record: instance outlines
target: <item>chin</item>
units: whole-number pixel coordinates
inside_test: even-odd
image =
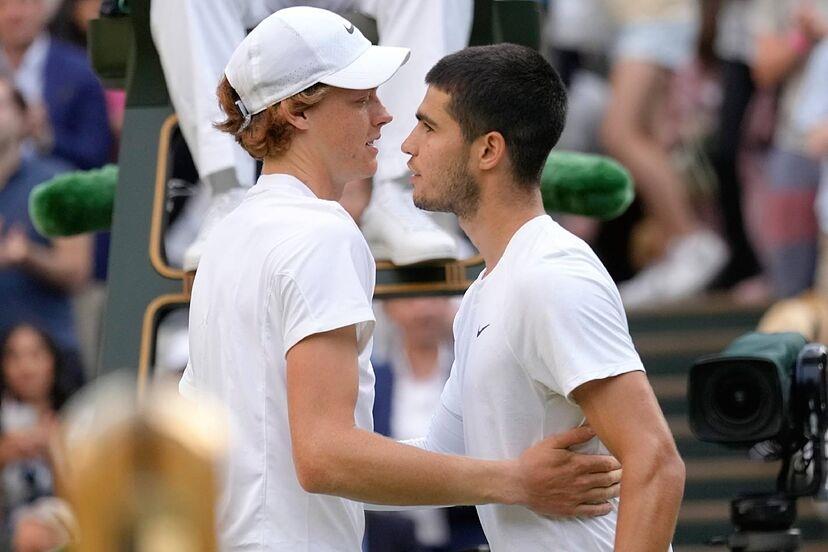
[[[418,194],[416,188],[414,188],[412,196],[413,202],[415,206],[421,209],[428,211],[430,210],[429,207],[430,203],[427,198],[423,197],[423,194]]]
[[[362,174],[358,177],[359,179],[372,178],[376,173],[378,168],[378,164],[376,160],[372,160],[368,165],[361,173]]]

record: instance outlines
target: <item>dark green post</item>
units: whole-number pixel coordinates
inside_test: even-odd
[[[149,19],[150,0],[132,0],[130,16],[112,18],[104,17],[96,21],[92,31],[91,58],[106,80],[118,80],[118,65],[124,65],[127,102],[119,157],[120,175],[113,216],[112,238],[110,250],[108,294],[104,319],[102,348],[97,369],[98,374],[122,368],[137,369],[141,355],[143,318],[148,307],[159,296],[181,293],[182,281],[164,277],[155,270],[149,258],[150,232],[160,133],[163,123],[172,113],[160,63],[150,34]]]

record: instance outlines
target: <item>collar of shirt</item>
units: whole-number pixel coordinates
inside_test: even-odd
[[[44,88],[46,59],[51,41],[47,33],[43,33],[33,42],[24,55],[20,65],[15,73],[15,83],[28,103],[42,103]]]
[[[251,196],[270,191],[274,191],[313,198],[318,198],[309,187],[297,178],[291,175],[283,174],[264,174],[259,177],[257,182],[247,194]]]

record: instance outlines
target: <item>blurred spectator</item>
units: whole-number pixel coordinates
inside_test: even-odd
[[[65,0],[54,18],[50,27],[53,36],[57,38],[73,44],[85,50],[87,46],[87,36],[90,20],[98,18],[101,6],[101,0]],[[122,131],[125,106],[125,91],[118,89],[105,89],[104,93],[111,131],[116,142]],[[117,151],[113,151],[113,161],[117,154]]]
[[[801,101],[800,92],[804,66],[815,43],[822,39],[828,31],[828,0],[756,0],[752,18],[753,32],[756,38],[752,73],[759,87],[780,87],[776,126],[764,173],[767,180],[768,192],[764,204],[763,228],[770,278],[775,291],[781,297],[792,296],[810,287],[813,282],[816,252],[817,225],[813,207],[818,180],[818,164],[807,155],[805,134],[794,124],[793,112]]]
[[[584,68],[595,70],[603,69],[605,55],[610,47],[613,29],[613,22],[604,0],[553,0],[549,3],[543,30],[544,43],[549,46],[551,60],[567,88],[571,88],[575,73]]]
[[[691,207],[684,182],[672,165],[669,155],[658,134],[665,124],[666,111],[664,105],[671,76],[676,69],[691,60],[695,50],[699,19],[697,3],[693,0],[609,0],[617,24],[616,39],[612,54],[614,58],[610,75],[611,97],[602,128],[602,140],[609,154],[615,157],[631,171],[645,209],[652,217],[666,243],[663,255],[619,287],[625,306],[634,308],[653,305],[688,296],[703,289],[726,263],[727,253],[724,243],[715,233],[702,228]]]
[[[74,307],[78,322],[78,330],[84,362],[91,374],[96,361],[102,332],[101,328],[106,294],[106,285],[110,236],[108,232],[95,234],[94,250],[93,277],[91,283],[75,298]],[[75,45],[85,50],[87,46],[87,35],[90,21],[98,17],[101,6],[101,0],[64,0],[50,26],[53,36]],[[125,91],[118,89],[105,89],[104,94],[109,125],[112,136],[111,161],[117,161],[118,147],[123,124],[125,108]]]
[[[57,12],[50,26],[50,30],[53,36],[84,49],[87,47],[87,37],[89,21],[98,17],[102,0],[64,0]]]
[[[16,325],[0,339],[0,466],[2,473],[2,503],[5,540],[9,538],[12,528],[27,506],[32,505],[42,498],[53,495],[53,481],[48,454],[49,439],[57,424],[56,414],[77,386],[66,378],[59,349],[47,334],[31,325]]]
[[[87,169],[104,165],[110,157],[111,138],[103,92],[99,81],[92,71],[84,51],[74,46],[49,36],[46,30],[51,10],[47,0],[0,0],[0,65],[5,64],[13,72],[16,83],[31,107],[32,135],[38,150],[56,156],[81,169]]]
[[[814,49],[807,68],[802,87],[800,101],[795,114],[796,126],[806,133],[806,147],[809,154],[815,158],[821,160],[821,171],[816,210],[820,231],[820,241],[816,288],[823,294],[828,294],[828,39],[823,39],[819,46]]]
[[[420,438],[426,435],[433,413],[437,410],[444,385],[448,377],[453,359],[452,323],[458,305],[453,299],[442,297],[426,297],[387,300],[382,303],[389,323],[382,325],[383,317],[378,312],[377,337],[373,363],[376,375],[374,415],[375,431],[399,440]],[[419,550],[435,552],[445,550],[467,549],[486,542],[475,511],[469,508],[410,510],[393,514],[368,512],[366,532],[369,552],[403,552]],[[415,541],[399,545],[399,534],[411,529],[412,522]]]
[[[740,282],[759,274],[760,266],[752,245],[746,234],[742,206],[742,177],[740,173],[738,160],[744,134],[745,114],[754,94],[755,86],[750,70],[754,54],[754,44],[750,23],[754,0],[722,0],[718,14],[714,50],[719,62],[720,80],[722,95],[712,159],[719,185],[719,201],[725,237],[731,253],[730,260],[716,282],[717,287],[729,288]]]
[[[605,79],[606,67],[606,57],[612,34],[612,22],[604,0],[554,0],[549,7],[544,28],[544,39],[548,46],[551,62],[559,72],[568,90],[567,122],[558,144],[558,149],[588,152],[597,152],[601,149],[598,140],[599,130],[609,96],[609,90]]]
[[[36,157],[24,158],[20,150],[26,119],[25,103],[21,95],[14,90],[11,79],[0,76],[0,332],[22,322],[32,322],[46,329],[67,356],[68,370],[82,381],[82,371],[70,301],[71,294],[87,284],[91,269],[91,241],[89,236],[78,236],[50,241],[38,235],[28,215],[28,197],[34,186],[50,178],[65,168],[62,164]]]

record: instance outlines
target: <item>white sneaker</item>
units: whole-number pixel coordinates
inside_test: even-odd
[[[632,309],[655,306],[691,296],[703,290],[715,277],[723,267],[729,256],[726,245],[720,237],[711,231],[702,230],[677,239],[669,247],[663,258],[642,270],[634,277],[618,286],[625,308]]]
[[[419,209],[413,204],[412,191],[400,182],[390,181],[374,186],[371,201],[362,216],[362,231],[376,260],[389,260],[396,265],[403,266],[428,261],[457,259],[458,255],[455,239],[436,224],[426,212]]]
[[[188,246],[184,254],[182,267],[185,272],[196,271],[209,234],[218,223],[241,203],[248,189],[236,187],[213,197],[195,240]]]

